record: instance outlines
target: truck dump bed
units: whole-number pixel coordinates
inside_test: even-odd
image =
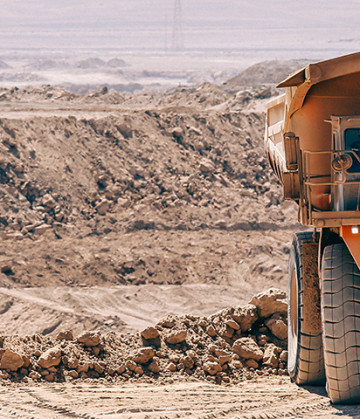
[[[299,222],[316,227],[330,227],[359,224],[360,220],[359,202],[360,194],[360,177],[350,167],[341,166],[344,159],[360,162],[357,149],[345,144],[345,133],[354,143],[360,127],[360,52],[342,57],[309,65],[293,74],[277,86],[285,89],[285,93],[271,101],[268,106],[265,139],[265,146],[270,163],[275,173],[283,185],[285,198],[295,200],[299,206]],[[352,204],[344,203],[344,197],[352,195]],[[355,163],[349,165],[353,168]]]

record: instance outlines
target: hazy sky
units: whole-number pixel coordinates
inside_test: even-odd
[[[281,0],[181,0],[182,12],[182,33],[186,50],[220,48],[229,49],[256,48],[280,49],[297,47],[306,49],[325,50],[343,49],[345,52],[357,50],[360,43],[360,27],[358,20],[360,13],[360,2],[356,0],[305,0],[299,1]],[[175,0],[0,0],[0,48],[88,48],[159,49],[171,46]]]

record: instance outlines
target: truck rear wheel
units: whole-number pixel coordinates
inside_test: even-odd
[[[323,340],[325,367],[328,395],[333,403],[360,403],[360,272],[349,251],[344,243],[327,246],[324,250],[322,264],[321,305],[323,320]]]
[[[289,270],[288,315],[288,370],[291,380],[296,383],[301,385],[312,384],[323,384],[325,379],[321,329],[319,282],[317,270],[317,257],[318,243],[313,242],[312,232],[295,233],[290,253]]]

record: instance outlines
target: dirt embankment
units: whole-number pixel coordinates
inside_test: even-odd
[[[196,89],[177,89],[165,95],[145,94],[127,97],[103,90],[84,97],[50,87],[22,90],[17,89],[3,90],[0,108],[8,116],[0,120],[0,184],[0,235],[7,248],[0,252],[0,286],[80,285],[166,283],[178,284],[190,282],[222,283],[231,281],[241,271],[256,277],[259,272],[279,286],[285,269],[283,254],[289,240],[289,232],[296,224],[295,208],[291,204],[282,202],[280,189],[270,172],[262,149],[263,114],[255,110],[271,93],[268,88],[258,88],[248,92],[229,93],[215,86],[205,84]],[[253,239],[252,234],[272,236],[272,231],[277,231],[270,240]]]

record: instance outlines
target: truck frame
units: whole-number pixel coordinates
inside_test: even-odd
[[[288,325],[288,369],[291,379],[298,384],[326,384],[330,399],[335,403],[360,403],[360,138],[360,52],[309,65],[292,74],[277,86],[285,89],[285,93],[272,100],[267,107],[265,139],[265,148],[271,167],[283,186],[284,198],[295,201],[298,206],[298,219],[304,226],[313,226],[312,230],[295,234],[290,253],[288,298],[289,302]]]

